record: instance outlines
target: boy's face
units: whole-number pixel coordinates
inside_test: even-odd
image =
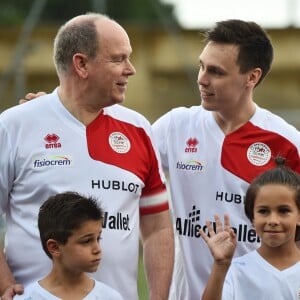
[[[72,234],[65,245],[59,244],[60,254],[58,258],[58,261],[63,268],[73,273],[90,272],[95,272],[97,269],[101,259],[102,253],[99,241],[101,236],[102,230],[102,223],[99,219],[99,221],[90,220],[83,223],[79,229],[74,230]]]

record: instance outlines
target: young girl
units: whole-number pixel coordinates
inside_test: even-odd
[[[295,242],[299,239],[300,213],[300,176],[296,173],[284,166],[285,160],[281,158],[276,158],[277,167],[263,173],[252,182],[247,191],[245,199],[245,212],[255,228],[257,234],[261,240],[261,245],[257,250],[232,260],[237,243],[235,235],[230,226],[229,215],[224,215],[224,228],[219,216],[215,214],[216,228],[215,233],[211,223],[207,221],[208,235],[200,229],[201,236],[207,244],[214,258],[214,264],[201,300],[217,300],[221,299],[236,300],[244,300],[251,299],[268,300],[272,299],[281,300],[300,300],[300,251]]]

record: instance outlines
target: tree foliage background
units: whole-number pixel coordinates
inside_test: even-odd
[[[174,22],[172,11],[172,6],[168,5],[164,5],[158,0],[74,0],[70,1],[54,0],[49,0],[47,1],[40,17],[40,22],[49,23],[62,23],[75,16],[90,11],[99,12],[107,14],[111,17],[123,24],[128,23],[137,24],[141,26],[149,26],[158,25],[161,23],[162,19]],[[0,0],[0,26],[18,26],[22,24],[34,2],[33,0]]]

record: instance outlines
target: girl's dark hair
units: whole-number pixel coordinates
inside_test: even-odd
[[[262,186],[270,184],[276,184],[285,185],[290,188],[295,190],[295,203],[300,211],[300,175],[289,168],[285,166],[286,159],[281,157],[276,157],[275,160],[277,167],[271,169],[264,172],[256,178],[254,180],[250,185],[246,193],[244,210],[246,215],[251,222],[253,222],[254,214],[254,206],[258,191]],[[300,239],[300,226],[297,226],[296,233],[296,241]]]

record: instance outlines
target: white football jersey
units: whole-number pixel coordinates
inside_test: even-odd
[[[139,214],[149,214],[163,211],[168,209],[167,193],[158,153],[152,143],[152,130],[148,121],[138,113],[119,105],[104,108],[102,113],[90,124],[86,127],[69,113],[61,103],[56,91],[38,99],[9,109],[0,115],[0,142],[1,146],[0,163],[0,215],[6,212],[6,223],[7,229],[5,249],[8,263],[17,281],[26,285],[43,277],[49,272],[51,262],[42,249],[37,226],[37,216],[40,205],[51,195],[65,191],[74,191],[87,195],[91,195],[98,198],[105,212],[102,239],[103,258],[98,271],[93,275],[97,279],[117,289],[125,299],[137,299],[137,275],[139,240]]]
[[[164,115],[153,124],[154,133],[161,156],[163,166],[169,175],[175,231],[178,239],[176,252],[174,272],[170,299],[187,300],[200,299],[204,287],[210,273],[213,260],[208,248],[204,241],[200,238],[199,229],[206,231],[205,220],[214,221],[214,214],[223,215],[228,212],[238,240],[236,255],[239,256],[257,248],[260,242],[253,227],[245,215],[243,202],[248,185],[257,175],[266,170],[275,166],[273,159],[277,154],[287,158],[287,165],[300,173],[300,133],[293,127],[279,117],[264,109],[256,107],[256,111],[251,120],[234,132],[225,136],[223,132],[217,124],[211,112],[199,106],[189,108],[176,108]]]
[[[280,300],[300,300],[300,261],[294,265],[283,270],[279,270],[266,261],[256,250],[234,259],[226,276],[223,289],[222,300],[254,300],[252,299],[267,300],[273,299]]]
[[[45,289],[37,282],[33,282],[26,287],[24,293],[21,295],[17,295],[12,299],[17,300],[63,300],[56,296]],[[95,281],[95,284],[93,288],[82,300],[123,300],[124,298],[115,290],[99,281]]]

